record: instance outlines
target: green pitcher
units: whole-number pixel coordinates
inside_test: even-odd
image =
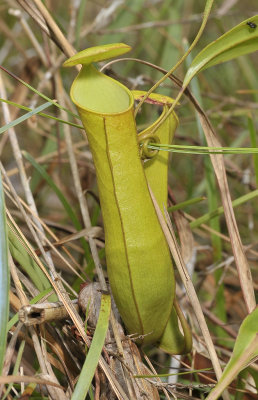
[[[138,344],[162,343],[162,337],[166,337],[164,350],[173,353],[178,353],[174,338],[179,335],[181,344],[184,339],[179,330],[174,305],[175,285],[173,267],[168,246],[156,214],[148,189],[145,167],[140,156],[140,151],[148,137],[148,131],[144,138],[137,133],[134,115],[134,98],[132,92],[117,81],[99,72],[92,63],[108,59],[125,53],[130,50],[129,46],[122,44],[113,44],[90,48],[75,55],[65,62],[63,66],[83,65],[71,88],[71,98],[76,105],[87,135],[95,164],[102,213],[104,222],[106,258],[109,280],[113,295],[119,311],[129,333],[139,336]],[[172,114],[168,126],[177,127],[177,118]],[[166,195],[163,189],[158,203],[166,200]],[[162,182],[161,188],[167,185],[166,177]],[[155,185],[154,194],[159,197],[157,186]],[[176,326],[171,335],[171,325]],[[167,165],[162,175],[167,174]],[[173,342],[170,349],[170,335]],[[169,127],[169,136],[173,132]]]

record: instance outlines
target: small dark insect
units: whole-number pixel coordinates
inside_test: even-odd
[[[250,22],[250,21],[246,23],[251,29],[255,29],[257,26],[254,22]]]

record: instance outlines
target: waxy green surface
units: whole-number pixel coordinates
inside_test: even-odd
[[[156,165],[150,160],[143,162],[140,157],[139,141],[149,132],[147,130],[138,135],[136,128],[134,114],[134,98],[132,92],[120,83],[101,73],[87,60],[87,50],[92,63],[92,51],[88,49],[72,58],[72,62],[67,61],[65,66],[74,65],[74,59],[84,63],[82,68],[71,88],[71,98],[76,105],[87,134],[95,165],[105,232],[107,269],[111,288],[119,311],[129,333],[143,336],[138,342],[142,344],[160,343],[167,326],[169,327],[166,337],[166,352],[177,353],[182,350],[182,336],[178,329],[177,316],[173,307],[175,291],[174,271],[168,246],[156,214],[148,189],[149,182],[160,206],[167,203],[167,152],[156,156]],[[160,140],[171,141],[178,122],[177,117],[173,114],[157,132]],[[112,44],[111,49],[111,57],[118,55],[116,45]],[[117,44],[122,54],[130,48],[125,45]],[[170,336],[171,328],[170,319],[175,327],[175,331]],[[101,52],[103,59],[111,58],[105,52]],[[174,340],[176,335],[180,343],[180,349]],[[93,61],[101,61],[99,55]],[[104,49],[108,53],[108,45]]]

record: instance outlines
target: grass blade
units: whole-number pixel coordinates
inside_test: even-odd
[[[252,147],[257,147],[256,130],[254,121],[252,117],[250,116],[248,119],[248,126],[250,137],[250,139]],[[253,159],[254,167],[256,183],[256,187],[258,187],[258,157],[255,153],[253,156]]]
[[[101,353],[104,343],[108,327],[110,311],[111,309],[111,300],[110,295],[103,294],[102,296],[98,322],[96,328],[90,348],[77,383],[73,394],[71,400],[84,400],[88,391],[96,369]]]
[[[84,129],[83,126],[75,123],[69,122],[71,121],[66,121],[62,119],[58,118],[48,114],[40,112],[38,112],[38,115],[47,118],[57,121],[61,123],[67,124],[69,125],[80,129]],[[26,111],[32,111],[32,109],[28,107],[22,105],[12,101],[1,98],[0,97],[0,101],[6,103],[10,105]]]
[[[52,179],[42,166],[39,164],[37,162],[30,154],[25,151],[23,151],[23,155],[40,174],[46,181],[51,188],[55,193],[62,204],[69,217],[73,223],[76,228],[76,229],[81,230],[82,228],[80,223],[77,217],[71,207],[69,203],[61,191],[56,185]]]
[[[80,3],[78,11],[78,15],[77,20],[75,34],[75,47],[76,49],[80,47],[80,34],[83,23],[83,21],[85,13],[85,8],[87,0],[81,0]]]
[[[26,120],[32,116],[49,107],[53,105],[49,102],[46,102],[33,110],[18,118],[13,121],[12,121],[0,128],[0,134],[1,134],[10,128],[15,126]]]
[[[195,197],[197,198],[190,199],[183,202],[182,202],[170,207],[168,207],[167,211],[169,212],[173,212],[179,210],[181,210],[190,205],[193,205],[202,201],[206,199],[205,197]]]
[[[10,286],[9,278],[8,255],[8,244],[6,224],[5,207],[1,175],[0,176],[0,224],[1,228],[0,245],[0,375],[2,370],[5,354],[7,334],[7,326],[9,315],[9,284]]]
[[[160,144],[151,143],[148,144],[148,148],[161,151],[168,151],[173,153],[194,154],[200,154],[198,155],[205,154],[258,154],[258,147],[219,147],[197,146],[177,145],[173,145],[158,143]]]
[[[56,107],[65,111],[71,116],[76,117],[74,118],[80,119],[79,116],[73,113],[69,110],[64,107],[63,107],[54,100],[51,99],[42,93],[40,92],[11,72],[7,70],[7,69],[0,65],[0,69],[1,69],[13,78],[15,79],[22,84],[35,93],[42,98],[46,100]]]
[[[212,212],[207,213],[195,220],[190,223],[190,227],[193,229],[197,228],[201,225],[208,222],[208,221],[217,216],[221,216],[224,212],[224,208],[222,207],[218,207],[217,209],[212,211]],[[258,189],[252,192],[240,197],[232,202],[232,206],[235,207],[245,203],[245,202],[249,201],[258,196]]]
[[[56,185],[52,179],[42,166],[38,164],[36,160],[28,153],[24,150],[23,155],[33,166],[40,174],[46,181],[51,188],[55,193],[59,199],[73,224],[78,231],[82,230],[82,227],[79,220],[78,219],[71,206],[61,191]],[[89,248],[88,244],[83,237],[82,239],[81,237],[81,241],[85,251],[85,255],[89,256]]]
[[[51,287],[50,283],[43,273],[38,265],[30,255],[27,250],[25,245],[13,226],[9,225],[8,233],[9,245],[10,252],[15,260],[19,263],[23,270],[28,274],[38,290],[42,291]],[[56,300],[51,300],[54,301]]]
[[[18,375],[20,365],[24,349],[25,345],[25,340],[23,340],[20,345],[19,348],[16,359],[13,371],[13,375]],[[10,392],[13,386],[13,383],[10,383],[2,399],[3,400],[5,400]]]

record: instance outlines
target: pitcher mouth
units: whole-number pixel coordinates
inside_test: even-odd
[[[126,53],[131,50],[131,47],[122,43],[113,43],[89,48],[78,53],[66,60],[63,66],[65,67],[69,67],[82,64],[82,68],[79,73],[72,86],[70,94],[73,101],[79,109],[100,115],[110,115],[110,116],[124,113],[133,108],[134,100],[130,91],[123,85],[119,82],[107,76],[100,72],[94,67],[93,63],[110,59]]]
[[[129,89],[127,89],[124,85],[108,76],[107,76],[100,72],[92,65],[83,65],[83,66],[71,87],[71,98],[78,108],[92,113],[104,115],[117,115],[128,111],[134,104],[134,99]]]

